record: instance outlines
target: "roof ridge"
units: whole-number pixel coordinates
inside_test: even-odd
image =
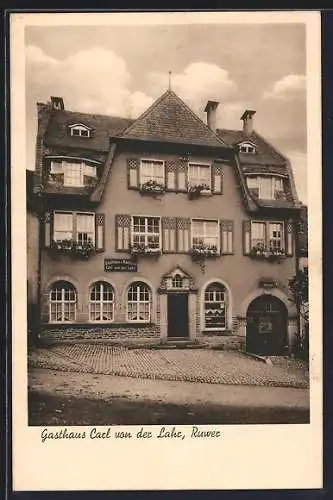
[[[185,101],[181,98],[172,90],[168,89],[148,108],[126,129],[120,133],[121,138],[125,136],[132,131],[135,126],[148,115],[153,112],[156,107],[168,96],[172,96],[176,101],[188,111],[196,122],[200,124],[200,126],[205,128],[212,137],[222,146],[226,147],[227,145],[215,132],[211,130],[197,114],[187,105]]]
[[[109,119],[115,119],[131,121],[135,121],[137,119],[131,118],[127,118],[122,116],[110,115],[98,113],[90,113],[79,111],[68,110],[64,109],[66,110],[54,110],[52,111],[68,114],[77,114],[84,115],[92,117],[99,117]]]
[[[172,91],[167,90],[157,99],[140,115],[135,119],[134,120],[132,124],[123,131],[121,133],[122,136],[130,132],[134,125],[136,125],[138,121],[146,117],[148,113],[150,113],[161,101],[167,94]]]
[[[205,122],[186,104],[184,100],[179,97],[174,91],[171,90],[167,92],[169,92],[174,95],[179,102],[187,108],[195,119],[209,131],[214,137],[214,138],[218,140],[222,145],[227,146],[225,142],[212,130],[211,130]]]

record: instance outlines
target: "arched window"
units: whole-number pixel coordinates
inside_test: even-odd
[[[218,329],[226,329],[228,320],[227,309],[228,296],[226,288],[222,284],[218,283],[213,283],[208,285],[205,291],[204,298],[204,328],[213,330]]]
[[[49,310],[49,319],[50,323],[54,323],[73,322],[76,320],[76,316],[77,296],[75,288],[72,284],[66,281],[58,281],[53,284],[50,291],[49,300],[50,309]]]
[[[114,294],[112,286],[106,282],[101,281],[93,284],[90,289],[89,298],[89,320],[96,322],[108,322],[113,321],[114,317]]]
[[[150,322],[151,316],[151,291],[149,287],[145,283],[141,282],[134,282],[129,288],[127,294],[127,320],[134,322]]]

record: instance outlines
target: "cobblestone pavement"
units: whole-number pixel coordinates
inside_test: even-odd
[[[29,367],[46,368],[66,372],[91,373],[150,379],[201,382],[220,384],[307,388],[309,379],[307,365],[297,360],[276,360],[270,365],[236,351],[217,351],[209,349],[129,349],[124,347],[96,344],[69,344],[33,349],[29,354]]]

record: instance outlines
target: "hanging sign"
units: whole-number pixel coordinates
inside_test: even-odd
[[[109,259],[104,259],[104,271],[107,272],[137,272],[137,262],[130,261],[129,259],[117,259],[107,258]]]

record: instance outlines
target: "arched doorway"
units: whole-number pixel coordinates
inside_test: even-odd
[[[246,350],[259,355],[279,355],[284,354],[287,344],[287,324],[288,314],[287,309],[281,300],[271,295],[263,295],[253,300],[248,308],[247,315]]]

